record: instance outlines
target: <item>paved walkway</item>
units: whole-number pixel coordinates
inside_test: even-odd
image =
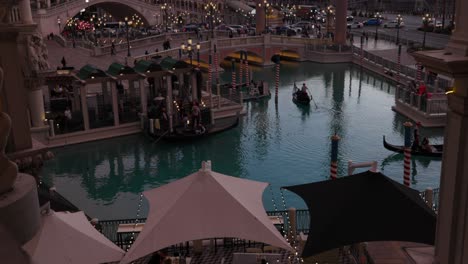
[[[369,37],[367,41],[364,40],[363,48],[367,51],[391,61],[397,62],[398,47],[395,43],[383,40],[374,41],[376,40],[372,37]],[[411,67],[415,67],[416,62],[414,58],[407,52],[407,47],[402,44],[401,59],[401,64],[406,65]],[[361,48],[360,47],[360,36],[354,36],[354,46]]]
[[[367,246],[367,250],[374,263],[379,264],[433,264],[434,247],[428,245],[416,243],[408,242],[401,242],[392,241],[388,242],[368,242]]]

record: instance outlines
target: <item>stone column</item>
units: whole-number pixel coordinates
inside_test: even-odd
[[[81,106],[81,108],[83,117],[84,129],[85,130],[89,130],[90,128],[89,119],[89,115],[87,101],[87,89],[86,85],[84,85],[80,87]]]
[[[167,112],[169,120],[169,130],[172,134],[173,130],[173,109],[172,104],[173,106],[172,97],[172,76],[170,75],[166,75],[167,90],[166,105]]]
[[[456,9],[455,21],[456,25],[450,41],[447,46],[447,50],[455,51],[456,52],[463,56],[468,56],[468,44],[467,46],[468,38],[468,16],[465,15],[465,12],[468,12],[468,1],[458,0],[455,2],[456,6],[455,11]],[[464,89],[468,89],[465,86]]]
[[[145,85],[144,84],[144,79],[140,79],[139,81],[140,93],[141,107],[141,111],[142,115],[147,116],[147,104],[148,106],[147,97],[147,90]]]
[[[198,101],[199,99],[197,95],[197,89],[198,89],[197,85],[196,72],[192,72],[190,76],[191,86],[192,90],[191,88],[192,98],[192,102]]]
[[[256,7],[256,16],[255,14],[256,20],[256,34],[260,35],[262,31],[263,33],[265,29],[265,18],[266,14],[265,13],[265,9],[263,5],[263,1],[261,0],[257,0],[255,1]],[[261,4],[261,6],[258,5]]]
[[[13,26],[5,29],[10,32],[7,32],[0,30],[0,49],[2,52],[0,62],[4,68],[3,89],[1,93],[0,99],[2,102],[2,110],[8,114],[9,114],[12,122],[11,129],[11,137],[8,138],[9,144],[8,142],[7,152],[13,152],[31,148],[32,142],[30,132],[30,125],[28,115],[27,106],[28,90],[25,86],[25,80],[20,63],[11,63],[17,61],[24,56],[19,53],[18,45],[20,45],[18,41],[18,33],[13,31],[17,30]]]
[[[440,189],[440,193],[435,252],[437,263],[444,264],[444,263],[459,264],[468,263],[468,227],[468,163],[466,162],[468,153],[468,110],[468,71],[465,76],[455,78],[455,93],[449,95],[449,110],[447,114],[447,125],[445,129],[444,148]]]
[[[30,116],[33,128],[34,127],[43,127],[44,125],[45,114],[44,110],[44,106],[43,95],[41,87],[37,88],[39,89],[34,89],[29,91],[28,102],[29,100],[29,108]]]
[[[116,88],[116,82],[112,81],[111,80],[111,85],[112,101],[112,105],[114,120],[114,126],[118,126],[120,124],[119,115],[119,107],[118,96],[118,92]]]
[[[347,13],[348,1],[346,0],[336,0],[335,7],[336,5],[336,10],[335,31],[335,37],[334,35],[335,44],[341,45],[345,45],[347,43],[346,42],[347,20],[346,22]]]
[[[33,22],[30,4],[30,0],[20,0],[19,5],[21,20],[22,18],[22,23],[27,24],[33,24]],[[39,1],[38,3],[38,10],[39,8]]]

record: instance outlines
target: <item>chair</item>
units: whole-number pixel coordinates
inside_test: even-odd
[[[263,249],[257,248],[246,248],[246,253],[263,253],[262,250]]]
[[[280,249],[279,251],[279,248],[272,246],[264,246],[263,250],[265,254],[266,253],[279,253]]]

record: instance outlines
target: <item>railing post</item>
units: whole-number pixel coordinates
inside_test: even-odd
[[[49,125],[49,135],[50,137],[54,137],[55,135],[54,125],[54,121],[53,119],[49,119],[48,121]]]
[[[426,188],[425,193],[425,201],[428,206],[432,209],[433,209],[433,192],[432,188]]]
[[[296,209],[293,207],[292,207],[288,209],[289,223],[289,227],[288,225],[289,231],[288,229],[289,237],[288,235],[291,245],[296,239],[297,224],[296,213]]]
[[[150,134],[154,134],[154,126],[155,128],[154,123],[154,119],[149,119],[149,130]]]
[[[217,87],[218,103],[218,109],[220,109],[221,105],[221,98],[220,89],[220,85],[218,82]]]

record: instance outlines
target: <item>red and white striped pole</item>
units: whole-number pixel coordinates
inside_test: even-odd
[[[275,85],[275,102],[278,103],[278,92],[279,88],[280,74],[280,63],[278,59],[278,62],[276,64],[276,68]]]
[[[398,46],[397,66],[397,80],[398,84],[400,84],[401,78],[401,47],[402,47],[400,43]]]
[[[245,70],[246,82],[248,86],[250,84],[249,73],[249,68],[247,54],[246,52],[245,57]]]
[[[243,60],[243,53],[241,50],[240,54],[240,58],[239,73],[239,83],[241,88],[243,83],[243,81],[242,83],[243,75],[243,69],[244,65]]]
[[[422,66],[421,65],[418,61],[416,64],[417,69],[416,73],[416,77],[417,83],[419,85],[421,85]]]
[[[207,91],[211,91],[208,89],[212,89],[212,54],[209,54],[209,58],[208,62],[209,60],[208,67],[208,82]]]
[[[232,64],[232,90],[235,91],[236,87],[236,78],[235,63],[235,59],[233,59],[231,60]]]
[[[216,83],[217,85],[219,82],[219,78],[218,65],[219,67],[218,60],[218,56],[216,50],[216,44],[214,44],[214,65],[215,69]]]
[[[331,150],[331,158],[330,177],[332,180],[337,179],[337,167],[338,149],[338,143],[340,139],[340,137],[335,134],[331,138],[332,143]]]
[[[405,122],[404,125],[405,148],[404,149],[404,185],[409,187],[410,185],[410,180],[411,160],[411,133],[412,123],[410,122]]]

